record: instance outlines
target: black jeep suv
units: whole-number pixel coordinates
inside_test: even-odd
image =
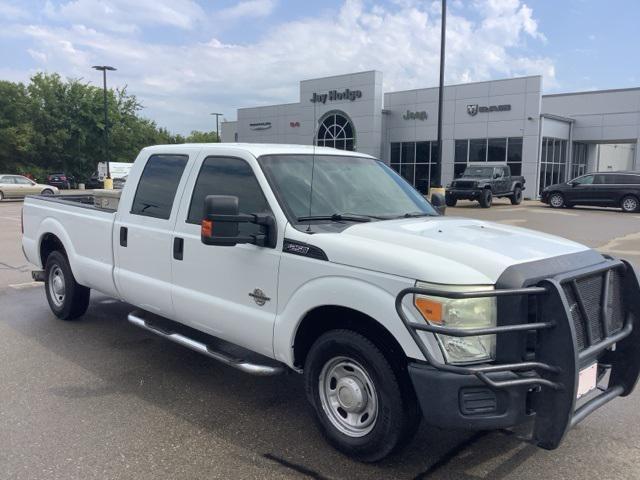
[[[446,205],[454,207],[459,199],[477,200],[483,208],[490,208],[494,197],[509,197],[512,204],[517,205],[521,203],[523,196],[522,192],[525,188],[525,179],[521,176],[511,176],[510,166],[499,163],[482,162],[480,163],[470,163],[462,175],[451,183],[446,190]]]

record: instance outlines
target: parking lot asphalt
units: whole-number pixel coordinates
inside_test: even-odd
[[[465,479],[636,479],[640,477],[640,392],[606,405],[571,431],[558,451],[543,451],[521,440],[518,433],[444,431],[422,425],[413,442],[403,452],[373,466],[356,463],[328,447],[316,429],[305,401],[301,376],[294,374],[271,378],[251,377],[131,326],[125,317],[132,307],[98,294],[93,295],[89,311],[80,322],[61,322],[50,313],[41,285],[32,283],[20,246],[20,202],[1,202],[0,207],[0,479],[152,479],[267,478],[364,479],[394,478]],[[532,201],[516,207],[500,200],[488,211],[468,201],[448,210],[446,214],[481,218],[558,234],[631,260],[640,267],[640,216],[599,209],[552,210]]]

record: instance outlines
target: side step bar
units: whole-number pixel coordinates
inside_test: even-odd
[[[252,362],[245,359],[235,357],[224,352],[214,350],[206,344],[174,331],[157,326],[147,321],[144,317],[146,312],[142,311],[133,311],[128,316],[128,321],[135,325],[195,351],[199,352],[234,368],[246,373],[258,376],[269,376],[282,374],[287,371],[287,367],[279,362],[264,357],[266,361],[270,361],[271,364]]]

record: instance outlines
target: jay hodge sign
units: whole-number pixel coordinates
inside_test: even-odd
[[[315,103],[320,103],[324,104],[327,102],[346,100],[353,101],[362,97],[362,93],[361,90],[354,90],[346,89],[343,91],[332,90],[326,93],[313,93],[310,102]]]

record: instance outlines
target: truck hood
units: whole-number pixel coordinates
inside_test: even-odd
[[[445,284],[494,284],[505,269],[514,264],[524,263],[589,250],[586,246],[558,237],[523,228],[471,219],[451,217],[424,217],[355,224],[338,233],[320,233],[313,235],[313,244],[323,249],[331,262],[429,282]]]

